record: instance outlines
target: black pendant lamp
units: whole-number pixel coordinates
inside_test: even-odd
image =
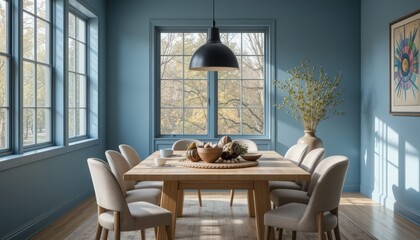
[[[220,38],[219,29],[215,27],[214,8],[214,0],[213,1],[213,26],[208,31],[208,39],[206,43],[199,48],[197,50],[193,55],[190,62],[189,69],[197,71],[219,71],[234,70],[239,69],[238,61],[231,49],[222,43],[221,44]]]

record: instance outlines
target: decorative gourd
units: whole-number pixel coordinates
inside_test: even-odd
[[[222,159],[227,160],[235,158],[239,156],[241,152],[241,148],[239,144],[235,142],[230,142],[226,144],[223,147]]]
[[[219,140],[218,145],[219,147],[223,147],[225,145],[230,142],[232,142],[231,138],[228,136],[224,136]]]
[[[200,156],[198,155],[197,148],[193,148],[195,149],[188,149],[186,152],[186,158],[191,161],[193,162],[197,162],[201,160]]]

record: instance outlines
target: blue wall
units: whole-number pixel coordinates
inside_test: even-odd
[[[393,116],[389,114],[389,23],[420,8],[420,1],[414,0],[395,1],[391,0],[368,0],[361,3],[361,84],[362,88],[361,123],[361,192],[388,207],[417,223],[420,224],[420,145],[419,139],[420,127],[420,119],[416,117]]]
[[[352,160],[344,189],[351,191],[359,191],[360,144],[360,1],[348,0],[344,1],[326,0],[318,1],[240,0],[219,1],[216,4],[216,19],[274,19],[276,23],[275,50],[276,79],[285,79],[287,70],[298,64],[300,60],[309,57],[315,65],[323,65],[331,77],[341,70],[344,76],[343,86],[346,90],[344,97],[345,101],[341,109],[347,113],[345,117],[334,117],[320,124],[317,135],[324,140],[328,155],[339,154],[348,156]],[[143,1],[129,0],[122,1],[110,0],[107,3],[107,38],[108,50],[107,70],[108,84],[107,146],[116,150],[119,143],[127,143],[135,147],[144,159],[150,152],[150,117],[149,106],[150,84],[149,80],[150,68],[150,19],[211,19],[211,0],[176,0]],[[275,125],[276,150],[283,153],[303,135],[302,126],[285,113],[276,110]],[[279,100],[279,93],[275,93]]]
[[[0,239],[25,239],[38,231],[87,198],[93,195],[93,189],[86,161],[87,157],[99,157],[104,158],[105,144],[105,89],[106,71],[105,58],[106,54],[105,41],[105,3],[101,0],[82,0],[85,6],[99,17],[99,70],[99,135],[100,139],[83,144],[57,148],[47,152],[42,152],[9,160],[0,159]]]

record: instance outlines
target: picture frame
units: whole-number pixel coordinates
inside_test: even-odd
[[[416,116],[420,116],[420,9],[414,12],[394,21],[389,24],[390,58],[390,114],[395,115]]]

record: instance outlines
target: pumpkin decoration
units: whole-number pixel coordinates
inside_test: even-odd
[[[232,142],[231,138],[228,136],[224,136],[219,140],[218,145],[218,146],[222,148],[223,146],[230,142]]]
[[[194,142],[189,145],[187,150],[186,151],[186,158],[191,161],[193,162],[197,162],[201,160],[199,155],[198,155],[196,143]]]

